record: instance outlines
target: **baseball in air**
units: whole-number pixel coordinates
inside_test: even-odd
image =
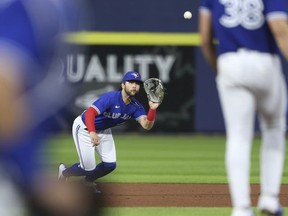
[[[184,14],[184,18],[187,19],[191,19],[192,17],[192,13],[190,11],[186,11]]]

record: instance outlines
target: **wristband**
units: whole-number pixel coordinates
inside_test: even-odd
[[[148,112],[147,119],[149,121],[154,121],[156,118],[156,109],[152,109],[150,108]]]

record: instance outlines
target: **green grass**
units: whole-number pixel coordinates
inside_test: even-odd
[[[222,216],[229,215],[231,211],[231,208],[220,208],[208,207],[204,208],[196,207],[193,208],[189,207],[184,207],[178,208],[174,207],[156,208],[149,208],[139,207],[137,208],[113,208],[105,209],[104,211],[104,215],[107,216],[136,216],[134,215],[141,216],[174,216]],[[260,215],[256,208],[255,210],[254,208],[256,215]],[[288,208],[284,208],[284,212],[288,212]]]
[[[180,135],[153,135],[149,134],[135,135],[129,135],[114,135],[116,145],[117,157],[117,169],[112,173],[102,178],[101,181],[105,182],[150,183],[227,183],[224,165],[225,143],[225,137],[220,135],[215,136],[195,135],[190,136]],[[104,208],[104,216],[148,216],[152,215],[159,216],[192,216],[190,215],[199,216],[221,216],[230,214],[232,208],[215,208],[207,207],[203,208],[197,207],[158,207],[148,207],[124,208]],[[48,165],[52,167],[52,172],[57,173],[58,162],[64,162],[68,165],[78,162],[78,158],[71,135],[55,137],[50,139],[48,147],[44,154],[48,157]],[[256,137],[252,150],[251,183],[259,183],[259,152],[260,140]],[[286,159],[283,183],[288,184],[288,164]],[[287,207],[284,211],[288,211]]]
[[[178,208],[174,207],[156,208],[149,208],[139,207],[137,208],[113,208],[105,209],[104,211],[104,215],[107,216],[136,216],[134,215],[141,216],[153,215],[162,216],[192,216],[190,215],[199,216],[205,216],[205,215],[209,216],[213,215],[214,216],[219,216],[228,215],[231,210],[230,208],[198,208],[184,207]]]
[[[225,144],[225,140],[224,136],[184,135],[164,135],[166,136],[143,134],[141,135],[114,135],[114,139],[116,144],[117,158],[117,169],[112,173],[102,178],[101,181],[108,182],[125,182],[158,183],[227,183],[224,164]],[[49,140],[49,145],[48,154],[51,167],[57,167],[58,162],[64,162],[68,165],[78,162],[78,158],[74,144],[71,136],[60,136]],[[259,147],[260,139],[256,138],[253,145],[252,154],[251,183],[259,183]],[[288,175],[288,165],[286,160],[284,176]],[[288,182],[287,177],[282,180],[286,185]]]

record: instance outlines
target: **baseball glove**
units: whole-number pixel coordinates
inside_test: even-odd
[[[165,89],[161,80],[157,78],[148,78],[144,83],[144,88],[148,98],[148,100],[156,103],[160,103],[163,101],[165,93]]]

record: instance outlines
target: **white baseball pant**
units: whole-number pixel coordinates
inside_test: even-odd
[[[258,111],[262,135],[261,154],[261,194],[266,196],[277,197],[279,193],[283,169],[285,150],[285,142],[287,93],[279,56],[242,49],[237,52],[224,54],[218,57],[218,68],[217,85],[226,127],[227,136],[226,151],[226,166],[231,196],[233,207],[244,208],[251,207],[249,178],[250,170],[250,154],[254,132],[255,112]]]
[[[114,140],[112,134],[112,130],[108,129],[101,131],[97,131],[97,135],[99,136],[100,140],[100,144],[95,147],[93,146],[88,132],[85,125],[82,120],[79,115],[74,121],[72,130],[74,142],[76,147],[81,167],[83,169],[86,171],[91,171],[95,169],[97,164],[96,161],[95,149],[102,162],[108,162],[106,163],[116,162],[116,152]]]

